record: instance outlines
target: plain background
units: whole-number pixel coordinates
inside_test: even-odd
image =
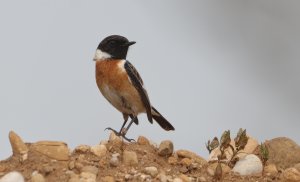
[[[144,81],[152,103],[176,128],[175,132],[165,132],[156,123],[152,125],[147,121],[145,115],[140,116],[140,125],[132,127],[127,136],[134,138],[143,135],[158,143],[165,139],[173,139],[176,149],[182,148],[191,150],[207,158],[207,152],[204,145],[207,140],[219,135],[229,128],[234,135],[240,127],[246,128],[249,134],[261,141],[281,136],[289,137],[299,143],[300,92],[300,1],[278,1],[274,0],[264,1],[195,1],[176,1],[172,0],[162,1],[119,1],[39,0],[21,1],[7,0],[0,3],[0,126],[0,158],[4,159],[11,154],[8,136],[9,130],[15,130],[27,143],[42,140],[63,140],[72,148],[80,144],[94,145],[107,138],[109,133],[103,130],[109,126],[118,130],[122,123],[122,115],[109,104],[98,91],[95,81],[93,56],[98,43],[107,36],[113,34],[120,34],[137,43],[129,49],[128,59],[139,71]]]

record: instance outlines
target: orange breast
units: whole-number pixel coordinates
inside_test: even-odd
[[[115,107],[121,112],[129,114],[133,114],[137,115],[137,114],[145,111],[144,106],[139,95],[139,94],[135,88],[131,83],[124,67],[125,60],[106,60],[104,61],[96,61],[96,81],[99,89],[106,99]]]

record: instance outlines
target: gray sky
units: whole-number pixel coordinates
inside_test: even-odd
[[[95,82],[93,56],[98,43],[105,37],[112,34],[120,34],[137,43],[129,49],[128,59],[139,71],[144,81],[152,103],[176,128],[175,132],[166,132],[156,124],[151,125],[143,114],[140,118],[140,125],[132,127],[127,136],[134,138],[143,135],[159,143],[162,139],[170,139],[174,141],[176,149],[189,149],[207,158],[207,153],[204,144],[210,138],[221,135],[224,130],[229,129],[235,134],[240,127],[246,128],[249,134],[261,141],[280,136],[287,136],[299,143],[300,93],[300,1],[194,1],[141,1],[137,0],[127,1],[83,1],[73,0],[31,1],[11,1],[0,2],[0,50],[0,94],[0,160],[8,157],[11,153],[8,138],[8,132],[14,129],[27,143],[42,140],[63,140],[72,148],[80,144],[97,144],[100,140],[107,139],[109,133],[103,130],[109,126],[118,130],[122,123],[122,115],[107,102],[99,92]]]

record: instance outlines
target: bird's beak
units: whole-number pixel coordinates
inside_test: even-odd
[[[126,43],[122,46],[127,46],[128,47],[136,43],[135,41],[131,41],[131,42]]]

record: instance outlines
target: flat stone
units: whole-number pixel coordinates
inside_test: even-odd
[[[97,156],[100,157],[104,157],[106,155],[107,151],[107,149],[105,145],[96,145],[91,147],[91,152]]]
[[[17,135],[14,131],[10,131],[9,134],[9,138],[10,142],[13,152],[14,155],[22,155],[27,153],[28,152],[28,148],[21,138],[21,137]]]
[[[244,158],[239,160],[236,164],[232,170],[233,172],[238,173],[238,174],[243,176],[248,175],[261,175],[263,170],[263,166],[261,161],[257,156],[253,154],[249,154]]]
[[[156,167],[152,166],[151,167],[147,167],[144,169],[144,173],[149,175],[153,177],[156,177],[158,173],[158,169]]]
[[[293,168],[289,168],[285,170],[284,170],[283,174],[282,174],[285,181],[286,182],[299,182],[300,180],[300,173],[297,169]]]
[[[31,178],[31,182],[45,182],[45,180],[44,176],[36,171],[34,173],[33,171]]]
[[[168,156],[172,155],[174,148],[172,141],[168,140],[164,140],[166,141],[162,141],[159,146],[158,153],[161,156]]]
[[[143,136],[139,136],[137,142],[139,145],[150,145],[150,141],[145,137]]]
[[[135,152],[131,151],[129,151],[125,150],[123,153],[123,163],[128,166],[136,166],[138,164],[138,160],[137,155]]]
[[[0,180],[0,182],[23,182],[25,181],[23,175],[21,173],[14,171],[12,172],[10,172],[3,176]]]
[[[184,158],[188,158],[193,160],[201,165],[207,164],[207,161],[198,155],[190,151],[186,150],[178,150],[177,152],[176,150],[176,155],[177,153],[178,157]]]
[[[40,141],[31,145],[31,149],[36,151],[49,157],[50,158],[60,161],[64,161],[69,160],[69,150],[66,143],[62,142],[54,141]]]

